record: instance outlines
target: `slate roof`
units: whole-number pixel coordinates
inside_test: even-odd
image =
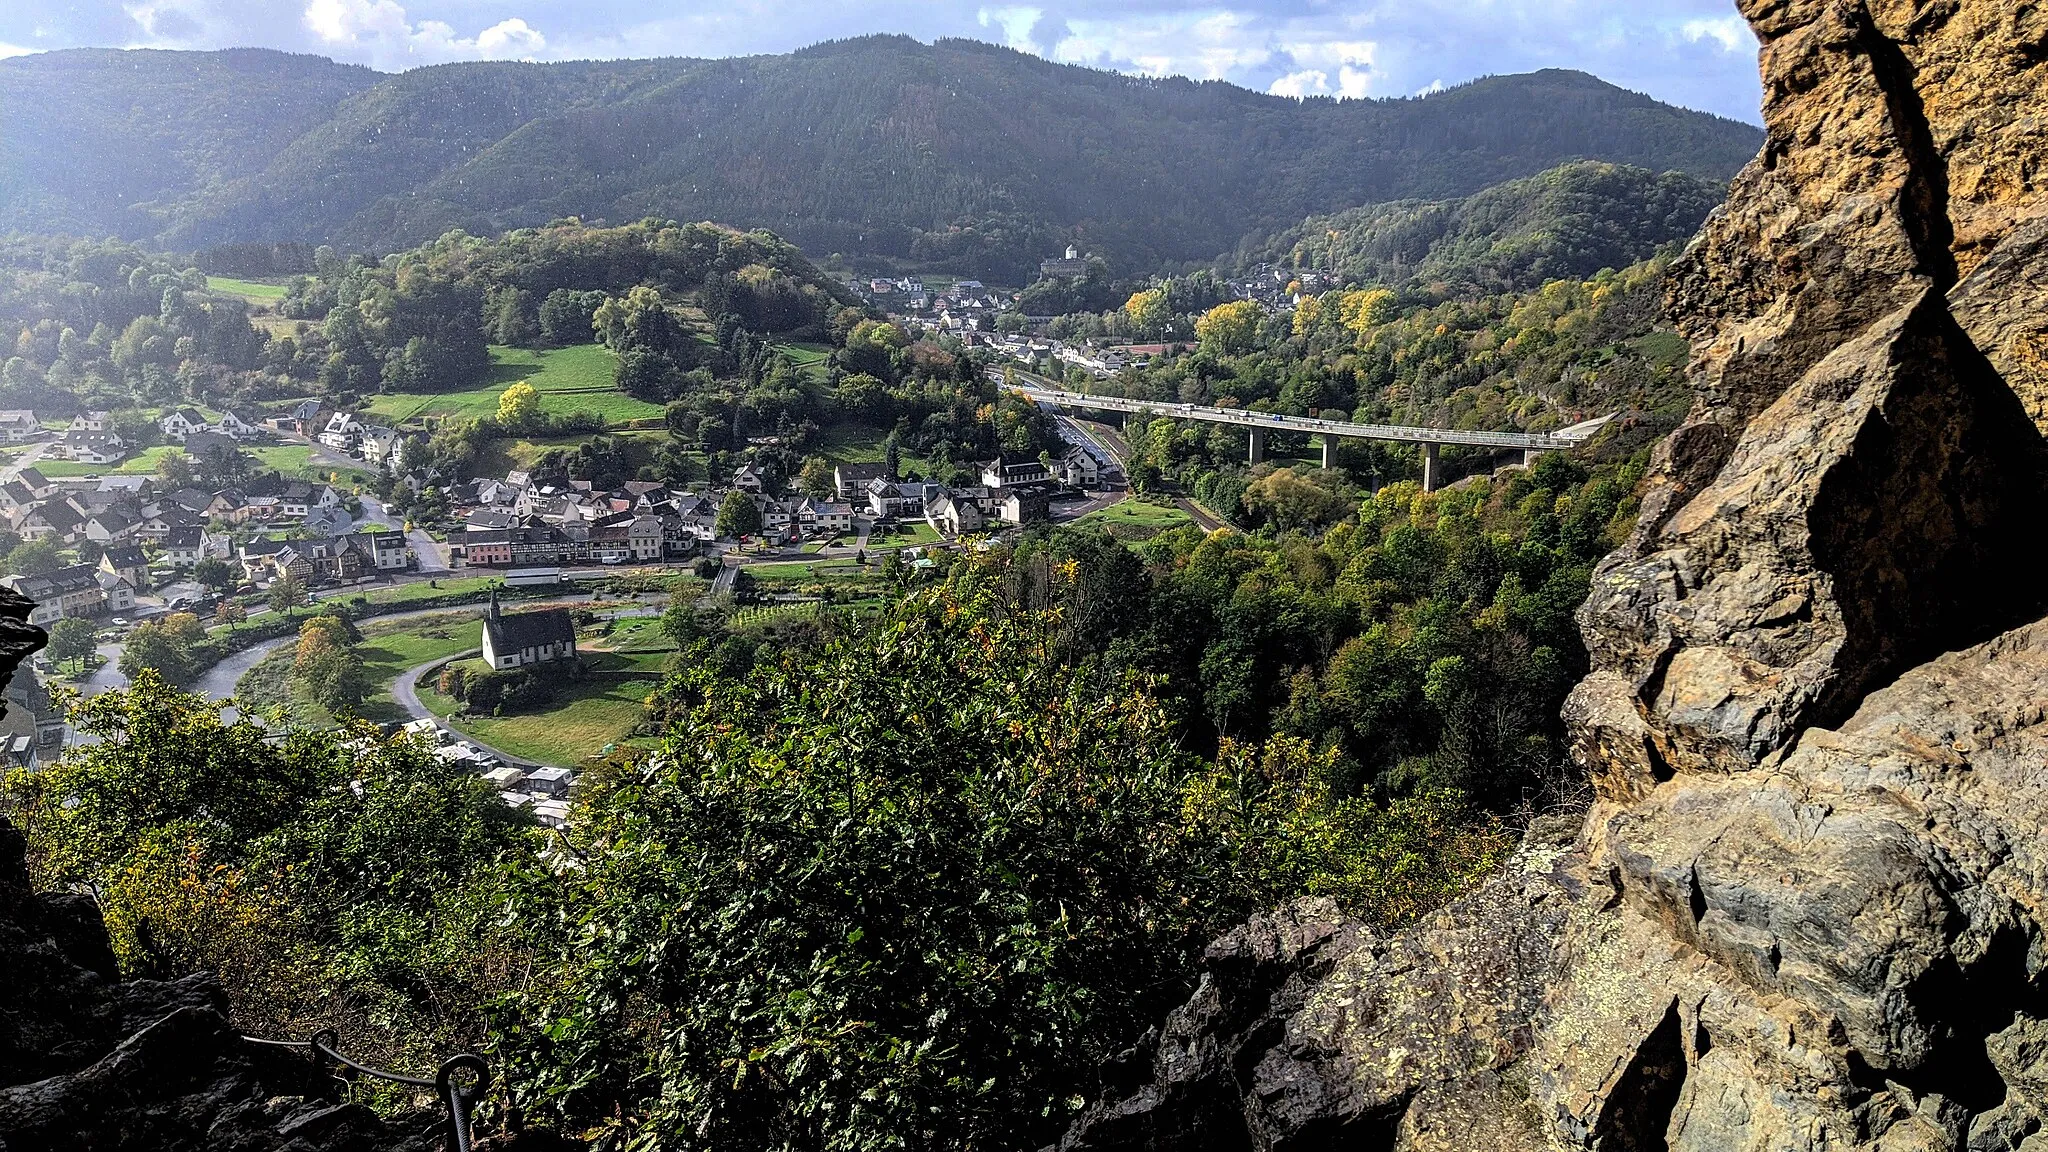
[[[502,652],[514,652],[531,647],[540,647],[560,642],[574,643],[574,625],[568,610],[558,608],[487,617],[485,623],[493,648]]]

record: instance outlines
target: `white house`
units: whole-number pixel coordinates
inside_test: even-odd
[[[0,436],[8,442],[19,442],[35,435],[41,429],[32,410],[0,410]]]
[[[232,410],[226,410],[214,425],[214,430],[237,440],[248,439],[258,435],[260,431],[259,427]]]
[[[398,454],[400,441],[398,434],[393,428],[378,426],[365,428],[357,450],[362,459],[371,464],[381,467],[393,463]]]
[[[365,427],[353,413],[338,411],[332,414],[318,437],[321,444],[339,451],[347,451],[354,448]]]
[[[851,531],[854,527],[853,508],[847,504],[808,498],[801,503],[798,511],[799,523],[806,533],[833,534]]]
[[[67,431],[103,432],[107,430],[108,411],[87,411],[80,413],[72,418],[67,427]]]
[[[223,558],[227,551],[227,539],[208,532],[202,525],[170,527],[163,539],[163,555],[172,565],[189,567],[206,558]]]
[[[1100,465],[1094,456],[1083,447],[1075,446],[1059,461],[1059,469],[1063,483],[1072,488],[1094,488],[1100,483]]]
[[[982,512],[973,499],[942,489],[925,502],[925,518],[932,528],[949,536],[977,531],[985,524]]]
[[[127,456],[126,443],[116,434],[104,431],[84,430],[72,430],[56,446],[57,454],[76,462],[96,464],[118,463]]]
[[[206,430],[209,425],[201,413],[191,407],[182,407],[173,410],[161,418],[159,422],[160,427],[165,436],[175,442],[183,443],[191,433]]]

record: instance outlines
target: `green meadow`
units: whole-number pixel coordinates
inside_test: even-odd
[[[393,425],[425,417],[458,417],[470,419],[495,415],[502,391],[522,380],[541,393],[541,411],[555,416],[594,411],[612,426],[635,420],[662,418],[662,407],[622,394],[612,385],[616,357],[600,344],[590,344],[557,349],[537,350],[499,346],[491,348],[492,368],[487,383],[468,389],[453,391],[385,393],[371,398],[364,411]]]

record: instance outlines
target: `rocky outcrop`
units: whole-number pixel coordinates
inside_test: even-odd
[[[346,1086],[298,1050],[249,1044],[230,1022],[228,1000],[218,981],[203,973],[170,980],[122,980],[99,909],[88,896],[33,892],[28,881],[25,840],[12,824],[0,818],[0,1061],[0,1152],[101,1152],[217,1149],[235,1152],[428,1152],[442,1148],[442,1113],[433,1109],[393,1122],[345,1099]],[[0,588],[0,683],[46,639],[26,621],[31,603]],[[563,1142],[538,1132],[523,1134],[516,1147],[551,1152]]]
[[[6,973],[7,993],[0,1000],[0,1152],[137,1149],[204,1149],[376,1152],[441,1148],[437,1116],[427,1113],[397,1127],[341,1097],[342,1085],[298,1051],[249,1045],[229,1022],[227,998],[217,981],[203,974],[170,981],[120,979],[100,916],[89,898],[34,893],[28,888],[22,836],[0,820],[0,972]]]
[[[1540,828],[1504,875],[1410,931],[1383,939],[1319,910],[1316,948],[1234,980],[1215,965],[1249,939],[1282,938],[1261,921],[1226,940],[1196,1000],[1169,1021],[1148,1068],[1092,1109],[1064,1142],[1070,1148],[1699,1149],[2048,1149],[2048,619],[2048,215],[2048,7],[1993,0],[1740,0],[1762,43],[1768,140],[1676,270],[1669,306],[1692,343],[1697,407],[1657,454],[1634,537],[1600,567],[1580,619],[1595,669],[1570,697],[1565,718],[1597,799],[1572,834]]]

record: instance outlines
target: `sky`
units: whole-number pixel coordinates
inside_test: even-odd
[[[1144,74],[1219,79],[1278,95],[1365,98],[1415,95],[1485,75],[1558,67],[1577,68],[1669,102],[1758,123],[1756,42],[1729,0],[1236,0],[1226,3],[1173,0],[694,0],[658,4],[642,0],[0,0],[0,56],[79,46],[187,48],[258,46],[314,53],[390,71],[455,60],[715,56],[786,52],[818,41],[881,32],[908,34],[924,41],[954,35],[1001,43],[1063,62]]]

